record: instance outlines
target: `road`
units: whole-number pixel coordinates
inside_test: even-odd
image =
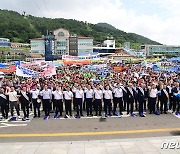
[[[158,115],[148,115],[144,118],[136,117],[126,117],[120,118],[114,117],[108,118],[104,121],[99,118],[92,118],[70,119],[53,119],[53,114],[49,120],[43,120],[43,118],[37,118],[33,119],[29,122],[0,122],[0,143],[7,142],[34,142],[57,141],[81,141],[86,140],[84,141],[90,140],[117,139],[132,138],[151,137],[155,137],[180,135],[180,119],[169,113],[170,114],[157,116]]]

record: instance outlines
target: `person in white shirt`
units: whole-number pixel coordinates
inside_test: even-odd
[[[75,101],[76,106],[76,110],[77,114],[76,117],[79,118],[81,116],[83,116],[82,111],[82,104],[84,101],[84,92],[81,87],[80,84],[77,89],[75,91],[75,99],[76,103]]]
[[[68,87],[67,86],[66,91],[63,92],[64,96],[65,104],[65,109],[66,113],[65,118],[69,118],[67,117],[68,115],[72,116],[72,109],[71,105],[73,102],[73,94],[70,90],[70,87]]]
[[[107,116],[111,116],[112,106],[113,97],[112,92],[107,84],[106,88],[107,89],[103,91],[104,95],[104,105],[105,115]]]
[[[20,116],[18,104],[18,98],[17,93],[14,88],[13,86],[12,86],[10,91],[8,92],[7,88],[6,91],[6,95],[10,96],[9,97],[10,107],[11,111],[11,115],[13,118],[14,106],[16,110],[18,116]]]
[[[88,115],[93,116],[92,111],[92,104],[93,94],[93,90],[92,90],[90,85],[88,85],[87,90],[85,92],[86,100],[86,104],[87,116],[90,116]]]
[[[50,89],[49,90],[47,84],[46,86],[45,84],[44,89],[41,93],[44,106],[45,117],[44,118],[46,121],[48,119],[50,114],[51,106],[52,93]]]
[[[30,92],[32,96],[32,100],[34,111],[34,118],[36,118],[37,116],[37,114],[36,109],[38,112],[38,117],[41,117],[40,116],[40,109],[41,103],[39,99],[40,91],[38,90],[36,85],[35,85],[33,90],[30,91]]]
[[[119,115],[116,113],[117,104],[119,104],[119,114],[122,115],[123,115],[122,110],[123,112],[123,91],[120,86],[120,84],[118,84],[116,89],[114,91],[114,99],[115,97],[114,104],[113,115],[117,115],[115,116]]]
[[[152,114],[152,112],[155,113],[155,108],[156,102],[158,91],[155,84],[153,84],[150,90],[149,97],[149,102],[150,114]]]
[[[54,95],[55,105],[56,109],[54,118],[59,118],[58,113],[59,112],[60,112],[60,116],[62,116],[63,108],[63,94],[60,87],[58,86],[56,86],[56,90],[51,93]]]
[[[99,116],[103,116],[101,115],[102,109],[102,104],[103,98],[103,94],[102,89],[101,91],[99,85],[97,85],[95,91],[94,89],[94,94],[95,102],[94,100],[95,104],[95,112],[96,112],[95,116],[97,116],[98,115],[98,111],[99,111]]]

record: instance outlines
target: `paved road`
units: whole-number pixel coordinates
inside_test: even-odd
[[[148,114],[145,118],[135,117],[111,118],[107,118],[106,121],[102,121],[98,118],[92,118],[70,119],[53,119],[52,117],[46,121],[41,118],[37,118],[33,119],[29,122],[0,122],[0,142],[33,142],[56,141],[66,141],[92,140],[115,139],[133,138],[146,137],[167,136],[180,135],[180,119],[171,114],[156,116],[158,115],[150,115]]]

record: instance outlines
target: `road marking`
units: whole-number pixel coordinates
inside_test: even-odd
[[[23,126],[27,126],[27,124],[12,124],[4,123],[0,123],[1,124],[4,126],[0,126],[0,128],[10,127],[14,127],[21,126],[22,127]]]
[[[89,136],[106,135],[110,135],[127,134],[144,133],[152,133],[163,132],[180,131],[180,128],[166,128],[162,129],[157,129],[141,130],[135,130],[119,131],[114,131],[98,132],[82,132],[66,133],[52,133],[42,134],[44,133],[40,134],[0,134],[0,138],[7,137],[13,137],[11,138],[16,137],[62,137],[79,136]]]

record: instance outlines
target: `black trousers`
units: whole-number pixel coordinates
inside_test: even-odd
[[[120,115],[122,113],[123,109],[123,104],[122,97],[119,98],[115,97],[114,100],[115,98],[114,103],[114,105],[113,114],[117,113],[116,112],[117,105],[119,104],[119,109]]]
[[[40,109],[41,103],[39,103],[38,104],[37,99],[32,99],[33,106],[34,110],[34,116],[37,116],[37,112],[35,111],[38,111],[38,115],[40,118]]]
[[[72,116],[72,107],[71,106],[72,100],[65,100],[65,107],[66,115],[69,115]],[[68,113],[69,113],[70,114],[68,114]]]
[[[29,111],[30,105],[29,107],[29,102],[22,102],[21,105],[22,111],[23,109],[24,118],[29,118]]]
[[[104,110],[106,115],[109,114],[110,115],[112,110],[112,106],[111,99],[104,99]]]
[[[44,107],[45,116],[49,116],[50,114],[51,106],[50,99],[43,99]]]
[[[140,99],[138,99],[139,105],[139,114],[143,113],[143,109],[144,101]]]
[[[160,103],[161,103],[160,106],[160,111],[163,112],[163,111],[166,112],[167,110],[167,101],[169,100],[164,100],[162,99]]]
[[[95,99],[95,107],[96,117],[98,115],[98,111],[99,111],[99,115],[101,115],[102,109],[102,103],[101,99]]]
[[[16,101],[11,102],[10,100],[10,106],[11,112],[11,116],[13,116],[14,108],[15,106],[16,111],[18,116],[20,116],[19,109],[17,101]]]
[[[55,110],[56,108],[55,113],[57,116],[59,111],[60,112],[60,116],[62,116],[63,108],[63,104],[62,99],[60,100],[54,100],[55,104]]]
[[[126,110],[127,102],[127,98],[125,97],[123,97],[123,101],[124,105],[123,103],[124,110]]]
[[[147,108],[147,101],[145,99],[143,103],[144,107],[143,105],[145,111]]]
[[[137,111],[138,109],[138,101],[136,97],[135,99],[135,107]]]
[[[154,112],[153,113],[155,112],[156,98],[149,97],[149,105],[150,113]]]
[[[2,115],[4,118],[8,118],[9,106],[8,104],[4,103],[1,104],[1,109]]]
[[[134,107],[134,99],[128,99],[127,102],[127,113],[128,115],[130,110],[131,115],[133,113]],[[129,108],[130,108],[131,109],[129,109]]]
[[[177,111],[178,113],[180,109],[180,99],[176,97],[174,97],[173,100],[173,112]]]
[[[76,109],[77,115],[81,115],[80,114],[82,115],[82,98],[76,98],[75,101],[76,99],[75,105],[76,103]]]
[[[160,105],[158,104],[161,104],[161,100],[162,96],[158,96],[158,100],[156,106],[157,110],[161,109],[159,107]]]
[[[171,94],[169,94],[169,110],[171,110],[173,105],[173,95]]]
[[[91,116],[92,114],[92,98],[86,98],[86,104],[87,116],[90,114]]]

